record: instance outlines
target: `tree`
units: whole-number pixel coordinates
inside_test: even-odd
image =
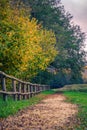
[[[31,21],[30,19],[26,12],[24,8],[20,8],[16,6],[12,5],[12,3],[9,4],[7,1],[4,4],[3,1],[0,1],[0,6],[1,10],[0,11],[0,15],[2,16],[0,20],[0,49],[1,47],[0,56],[0,62],[1,66],[0,69],[5,72],[11,74],[18,76],[22,78],[30,78],[35,75],[38,71],[38,70],[42,70],[46,68],[53,60],[56,54],[56,51],[54,47],[56,41],[54,33],[52,31],[48,31],[45,29],[39,24],[37,24],[37,21],[34,17]],[[51,48],[49,50],[49,52],[47,48]],[[7,7],[6,5],[7,3]],[[4,9],[3,7],[4,5]]]
[[[55,59],[51,64],[52,65],[57,68],[58,72],[59,73],[63,73],[64,71],[69,72],[70,76],[70,80],[69,83],[80,83],[80,81],[82,82],[81,78],[81,74],[85,61],[85,53],[83,48],[84,44],[85,34],[81,31],[80,27],[71,23],[72,18],[71,14],[65,11],[64,6],[63,7],[60,0],[38,0],[32,1],[34,0],[28,0],[30,1],[25,0],[24,2],[26,5],[26,1],[28,3],[30,8],[31,8],[31,14],[32,18],[34,17],[39,20],[37,21],[40,23],[47,29],[52,29],[55,34],[56,38],[56,47],[58,51],[58,54]]]

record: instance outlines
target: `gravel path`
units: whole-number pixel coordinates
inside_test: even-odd
[[[53,94],[55,95],[49,96],[40,103],[36,105],[30,107],[24,110],[20,111],[17,115],[13,116],[9,116],[9,117],[0,122],[1,126],[0,125],[0,130],[74,130],[74,128],[72,126],[73,121],[77,112],[78,112],[77,106],[69,103],[65,102],[65,97],[63,95],[57,94]]]

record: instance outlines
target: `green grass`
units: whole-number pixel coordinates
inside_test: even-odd
[[[77,119],[75,126],[75,130],[86,130],[87,128],[87,90],[86,92],[87,88],[87,85],[73,85],[69,86],[71,85],[67,86],[69,85],[65,86],[65,88],[62,88],[62,90],[63,94],[67,97],[67,101],[71,102],[78,105],[79,112],[78,113],[77,118],[76,121]],[[75,88],[76,87],[78,88]]]
[[[51,94],[55,94],[55,91],[54,90],[50,90],[48,91],[44,91],[41,93],[47,95]]]
[[[87,92],[87,84],[75,84],[71,85],[66,85],[62,88],[58,89],[58,91],[74,91]]]
[[[10,98],[7,99],[9,100],[5,102],[3,101],[1,95],[0,98],[0,118],[8,117],[9,115],[13,115],[17,113],[18,111],[27,107],[38,103],[48,95],[50,94],[54,94],[54,92],[55,91],[52,90],[43,92],[42,93],[37,95],[33,97],[28,100],[14,101]]]
[[[67,97],[67,101],[71,102],[78,105],[79,110],[76,121],[76,124],[74,124],[75,130],[86,130],[87,128],[87,91],[84,91],[87,89],[87,85],[70,85],[68,86],[68,85],[66,86],[61,90],[66,97]],[[49,90],[51,91],[46,91],[33,97],[28,100],[14,101],[10,98],[9,98],[7,102],[4,102],[1,97],[0,95],[0,118],[4,118],[10,116],[8,115],[13,115],[17,113],[18,111],[27,107],[38,103],[43,99],[50,94],[52,94],[56,93],[57,90]],[[81,92],[81,87],[83,87],[82,90]],[[75,88],[76,87],[78,88]],[[59,91],[60,93],[60,90]]]

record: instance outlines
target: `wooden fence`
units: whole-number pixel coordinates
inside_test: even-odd
[[[28,99],[33,96],[43,91],[51,89],[49,88],[51,87],[47,85],[33,84],[29,82],[25,82],[14,77],[8,75],[3,72],[0,71],[0,95],[3,95],[3,100],[6,101],[7,101],[7,97],[10,95],[12,96],[14,100],[17,100]]]

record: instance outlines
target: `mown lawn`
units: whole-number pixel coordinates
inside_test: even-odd
[[[69,91],[70,92],[66,91],[64,92],[63,92],[66,97],[67,97],[67,101],[69,101],[73,103],[78,105],[79,111],[77,117],[77,118],[76,121],[77,119],[75,126],[75,130],[87,130],[87,92],[72,91],[71,92]]]
[[[0,118],[8,117],[9,115],[13,115],[18,112],[18,111],[27,107],[38,103],[48,95],[50,94],[54,94],[55,92],[52,90],[43,92],[42,93],[37,95],[33,97],[28,100],[15,101],[14,102],[12,98],[8,98],[8,102],[7,100],[6,102],[2,100],[2,96],[0,96]]]

